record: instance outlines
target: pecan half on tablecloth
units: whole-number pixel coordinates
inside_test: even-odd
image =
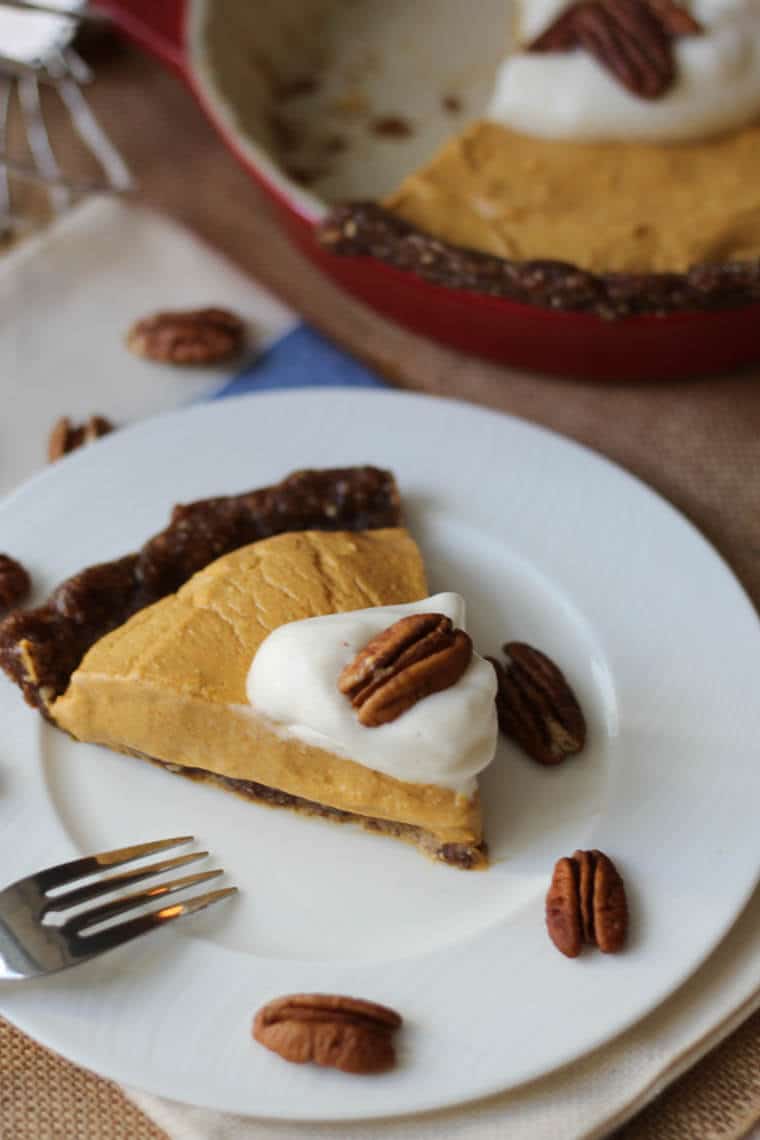
[[[181,365],[199,365],[215,363],[236,355],[243,347],[245,331],[244,323],[237,315],[227,310],[212,307],[203,309],[184,311],[164,311],[136,322],[127,333],[126,346],[137,355],[157,362]]]
[[[65,416],[60,417],[52,427],[48,440],[48,462],[55,462],[63,456],[113,431],[115,426],[106,418],[100,415],[92,415],[81,425],[74,425],[69,418]]]

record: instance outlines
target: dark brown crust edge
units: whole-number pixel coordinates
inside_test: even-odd
[[[484,841],[477,845],[451,843],[441,844],[435,835],[417,826],[352,813],[325,805],[255,782],[219,775],[203,769],[166,763],[140,753],[130,753],[149,760],[175,774],[215,784],[249,799],[275,807],[285,807],[340,823],[355,823],[365,829],[386,834],[412,843],[434,860],[465,870],[484,869],[488,864],[487,847]]]
[[[607,320],[645,314],[662,316],[668,313],[733,308],[760,302],[760,260],[694,265],[686,273],[596,274],[561,261],[541,260],[517,262],[451,244],[423,232],[374,202],[355,202],[335,207],[317,229],[320,245],[341,256],[370,256],[402,270],[410,271],[435,285],[480,293],[550,309],[590,313]]]
[[[174,507],[168,527],[152,538],[136,553],[88,568],[60,584],[45,603],[35,609],[14,612],[0,623],[0,666],[21,689],[27,702],[45,713],[48,705],[66,689],[70,678],[90,646],[142,608],[175,591],[195,573],[214,560],[249,543],[281,533],[312,529],[355,531],[400,525],[400,496],[392,473],[374,467],[365,466],[337,469],[296,471],[275,485],[239,495],[213,498]]]

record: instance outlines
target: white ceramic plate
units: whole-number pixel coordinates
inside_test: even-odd
[[[262,485],[297,467],[372,462],[394,468],[402,488],[409,525],[424,550],[433,589],[459,589],[470,603],[470,627],[481,652],[495,652],[508,637],[536,643],[563,665],[591,722],[585,754],[556,769],[541,769],[505,743],[482,784],[493,865],[485,874],[468,874],[427,862],[411,847],[353,829],[264,809],[134,760],[71,742],[24,708],[11,684],[0,684],[0,824],[3,836],[3,875],[10,879],[78,853],[189,831],[211,850],[242,890],[239,899],[73,972],[0,992],[1,1012],[45,1044],[108,1077],[186,1102],[266,1117],[316,1120],[370,1117],[424,1110],[487,1094],[539,1076],[608,1040],[662,1001],[716,947],[752,891],[760,863],[757,805],[760,800],[760,636],[756,615],[726,566],[687,522],[634,479],[587,451],[527,424],[469,406],[404,394],[322,389],[252,397],[193,408],[122,431],[70,457],[25,486],[0,508],[0,545],[30,566],[41,594],[81,566],[126,552],[163,525],[173,502]],[[351,1078],[328,1070],[288,1065],[250,1040],[250,1018],[259,1004],[280,993],[313,990],[353,994],[391,1004],[405,1015],[398,1069],[380,1078]],[[571,962],[555,951],[544,931],[543,898],[555,858],[591,843],[613,855],[626,879],[632,912],[630,945],[617,958],[590,952]]]

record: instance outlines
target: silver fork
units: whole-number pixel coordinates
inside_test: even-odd
[[[207,856],[208,851],[195,852],[156,861],[146,866],[95,880],[65,891],[60,890],[86,877],[192,841],[193,836],[183,836],[119,849],[81,858],[48,868],[19,880],[0,891],[0,980],[22,980],[58,972],[120,946],[145,933],[162,927],[182,915],[195,913],[236,892],[236,887],[226,887],[188,898],[109,926],[102,925],[121,914],[223,874],[222,868],[188,875],[124,895],[76,913],[57,925],[44,921],[50,914],[58,914]]]

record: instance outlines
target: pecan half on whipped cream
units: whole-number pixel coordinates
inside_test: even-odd
[[[357,709],[359,722],[367,727],[379,726],[395,719],[425,697],[451,687],[462,677],[472,657],[472,640],[464,631],[454,628],[450,619],[439,613],[412,614],[399,620],[370,641],[342,671],[337,685]]]
[[[529,52],[565,52],[579,48],[587,51],[629,91],[640,98],[655,99],[665,94],[675,80],[676,72],[673,42],[677,37],[700,34],[703,29],[686,8],[672,0],[580,0],[569,5],[545,31],[526,47]]]

